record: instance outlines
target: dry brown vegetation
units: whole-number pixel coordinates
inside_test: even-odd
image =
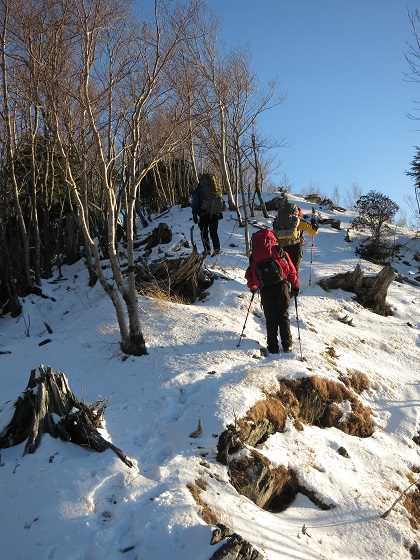
[[[418,530],[420,527],[420,491],[418,486],[414,491],[406,495],[402,503],[402,505],[406,508],[410,515],[410,522],[411,526],[414,530]]]
[[[346,374],[340,374],[339,379],[347,386],[351,388],[358,394],[360,394],[364,391],[370,389],[371,385],[369,379],[366,374],[357,370],[346,368]]]
[[[342,383],[321,378],[317,376],[312,376],[301,380],[281,381],[285,386],[289,388],[296,397],[299,403],[299,412],[298,417],[302,422],[318,426],[323,428],[334,427],[350,435],[361,437],[370,437],[373,432],[373,422],[371,416],[371,410],[363,405],[354,393]],[[351,411],[345,419],[338,405],[345,402],[349,402],[351,406]]]
[[[206,490],[207,486],[207,483],[204,479],[200,478],[195,480],[195,482],[189,483],[188,482],[187,487],[194,499],[197,504],[201,508],[199,512],[201,517],[207,524],[212,525],[216,525],[219,521],[214,513],[202,497],[202,492]]]

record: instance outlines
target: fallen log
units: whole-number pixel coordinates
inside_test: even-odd
[[[329,291],[333,289],[340,289],[351,292],[356,294],[358,303],[378,314],[386,316],[393,314],[386,302],[386,298],[389,286],[395,278],[396,274],[395,270],[388,264],[375,276],[365,277],[358,263],[354,271],[335,275],[329,279],[321,280],[318,283],[324,290]]]
[[[24,454],[33,454],[38,447],[44,434],[48,433],[51,437],[76,444],[100,452],[110,449],[129,467],[134,467],[133,462],[118,448],[101,436],[98,430],[102,422],[107,403],[102,400],[91,405],[78,400],[70,389],[65,375],[60,372],[54,372],[50,366],[46,368],[40,365],[38,375],[36,369],[31,371],[26,389],[18,398],[15,404],[15,409],[12,419],[0,434],[0,449],[15,446],[27,440],[24,450]]]

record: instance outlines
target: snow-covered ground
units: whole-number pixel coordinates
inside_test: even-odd
[[[375,315],[354,302],[354,294],[338,290],[326,294],[317,284],[319,279],[353,269],[358,262],[353,243],[343,242],[353,214],[334,214],[321,210],[322,216],[342,219],[341,232],[322,225],[312,250],[309,237],[300,273],[299,320],[303,361],[301,358],[295,309],[290,307],[295,353],[258,359],[260,345],[265,346],[265,324],[258,296],[254,301],[241,344],[237,346],[251,298],[243,277],[247,264],[244,248],[244,230],[239,228],[234,213],[225,212],[219,226],[223,254],[206,260],[208,268],[220,274],[204,301],[188,306],[138,297],[149,356],[126,358],[119,349],[118,327],[111,303],[99,285],[89,289],[87,273],[82,262],[64,269],[64,280],[44,283],[43,291],[55,300],[26,297],[21,318],[0,318],[0,431],[10,421],[13,403],[26,386],[31,371],[43,364],[65,374],[75,395],[91,404],[100,398],[109,399],[103,434],[135,462],[135,468],[126,467],[111,450],[100,454],[45,436],[36,454],[23,456],[24,444],[0,451],[0,556],[6,560],[209,560],[221,544],[209,545],[214,527],[205,524],[187,485],[201,478],[208,484],[201,496],[223,524],[240,534],[269,560],[412,558],[408,549],[420,536],[411,529],[408,512],[400,501],[385,520],[380,516],[413,481],[420,466],[419,448],[412,440],[420,428],[420,288],[407,283],[392,282],[387,299],[396,314],[387,318]],[[230,486],[227,468],[215,460],[218,436],[281,379],[293,379],[315,374],[335,381],[350,368],[368,376],[372,387],[358,398],[372,410],[376,432],[364,440],[336,430],[306,426],[298,432],[290,421],[285,432],[270,437],[259,449],[274,465],[282,464],[298,473],[299,480],[334,508],[323,512],[301,494],[282,514],[264,512]],[[191,210],[175,207],[160,219],[172,228],[174,235],[190,236]],[[403,276],[414,278],[420,264],[412,259],[418,240],[407,245],[404,261],[394,265]],[[363,261],[360,266],[367,275],[378,272],[381,267]],[[308,213],[313,206],[297,196],[291,196]],[[201,419],[203,431],[198,438],[189,437]],[[336,357],[327,360],[325,350],[333,346]],[[336,452],[342,446],[348,451],[348,459]],[[259,213],[256,218],[259,223],[271,223]],[[352,326],[338,320],[346,316],[352,319]],[[38,346],[47,337],[52,342]],[[49,335],[45,323],[53,329]]]

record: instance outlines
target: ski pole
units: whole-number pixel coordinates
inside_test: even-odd
[[[312,268],[313,258],[314,240],[314,236],[312,236],[311,249],[311,253],[310,268],[309,285],[311,285],[312,275]]]
[[[302,350],[301,341],[300,329],[298,312],[297,298],[297,294],[294,294],[295,304],[296,316],[298,331],[298,337],[300,349],[301,359],[302,362],[303,360]]]
[[[250,311],[253,300],[256,292],[254,291],[252,294],[251,300],[248,308],[245,320],[241,334],[238,342],[237,347],[239,347],[245,328],[246,324]]]

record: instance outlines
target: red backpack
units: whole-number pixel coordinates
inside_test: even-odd
[[[281,255],[276,247],[278,242],[272,231],[268,229],[260,229],[252,235],[251,242],[251,259],[254,263],[256,276],[262,286],[266,286],[276,284],[285,280],[287,275],[288,268],[288,264],[283,255]]]

